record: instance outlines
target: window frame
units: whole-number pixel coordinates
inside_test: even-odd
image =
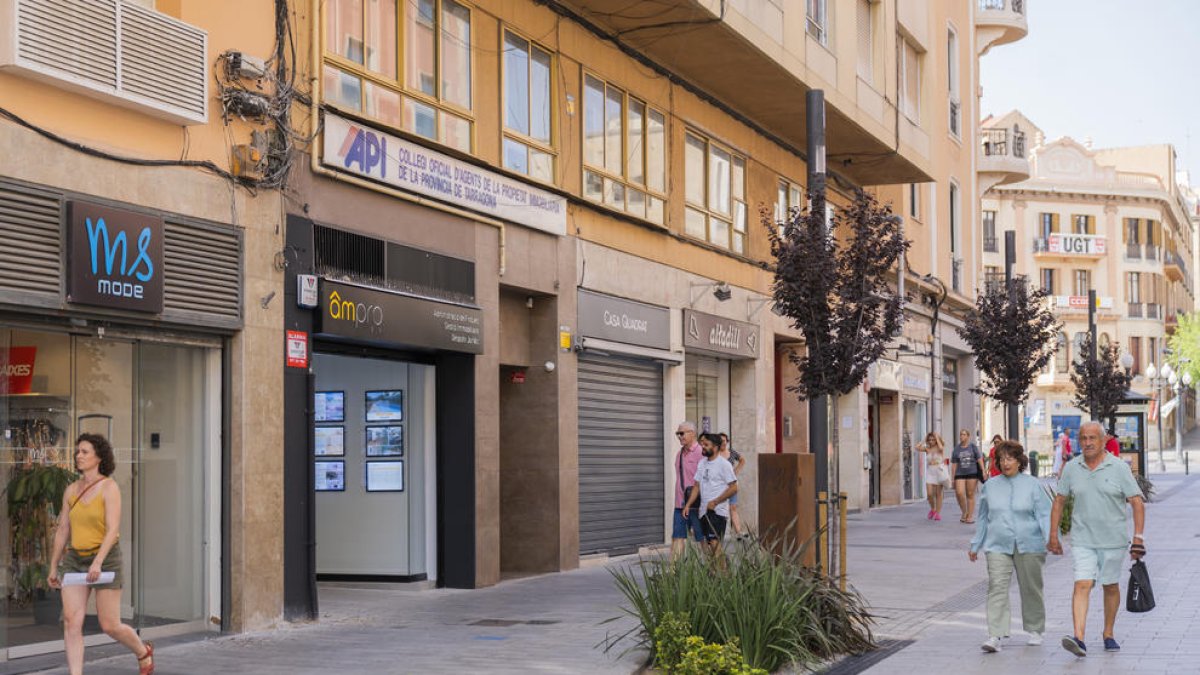
[[[684,129],[685,152],[683,165],[684,179],[684,235],[737,255],[748,257],[749,239],[747,188],[747,177],[748,163],[747,156],[737,151],[731,146],[715,139],[709,135],[689,126]],[[711,171],[714,146],[729,155],[730,169],[729,197],[730,209],[728,216],[712,209],[710,205],[712,200],[711,188],[712,184]],[[687,187],[688,171],[686,148],[689,136],[704,142],[704,167],[703,182],[705,203],[700,205],[689,199]],[[699,212],[705,216],[706,236],[702,239],[687,231],[687,214],[689,210]],[[713,219],[728,225],[728,245],[723,245],[713,240]],[[739,159],[742,166],[742,182],[741,197],[739,198],[733,182],[734,168]],[[738,204],[742,207],[743,218],[742,229],[737,231]],[[739,233],[741,237],[741,250],[734,245]]]
[[[875,62],[876,32],[875,28],[876,14],[876,0],[857,0],[856,9],[856,73],[858,77],[871,86],[875,86]],[[866,12],[866,25],[861,24],[863,18],[861,10],[865,4]],[[862,53],[865,45],[866,53]]]
[[[1092,287],[1091,282],[1091,275],[1090,270],[1084,269],[1074,269],[1073,287],[1074,295],[1079,296],[1087,296]],[[1082,280],[1082,289],[1081,287]]]
[[[1092,235],[1096,234],[1095,227],[1095,216],[1084,214],[1072,214],[1071,219],[1071,234]],[[1079,227],[1081,220],[1084,225],[1084,231],[1079,233]]]
[[[367,0],[359,0],[362,19],[364,63],[360,64],[330,49],[327,32],[330,3],[322,3],[320,18],[321,90],[321,104],[376,122],[387,128],[397,130],[467,154],[476,154],[478,125],[474,110],[476,95],[474,84],[476,65],[475,49],[470,44],[467,50],[469,71],[468,80],[471,108],[465,108],[453,102],[443,101],[441,93],[443,53],[442,26],[442,3],[449,1],[466,9],[473,44],[476,26],[474,5],[462,0],[434,0],[436,21],[434,31],[435,55],[435,76],[438,94],[432,97],[407,83],[407,65],[405,50],[407,43],[408,13],[417,11],[412,2],[405,0],[396,0],[394,33],[395,59],[395,78],[391,79],[366,67],[366,36],[369,32]],[[357,108],[349,108],[339,101],[329,100],[324,83],[327,67],[359,81],[359,100]],[[405,99],[434,108],[436,138],[431,138],[405,125]],[[368,84],[397,95],[399,106],[398,119],[392,122],[368,111],[367,101]],[[467,150],[447,142],[441,117],[446,114],[464,120],[468,126]]]
[[[947,24],[947,50],[948,66],[947,71],[948,83],[948,117],[947,122],[949,131],[953,138],[961,140],[962,136],[963,119],[960,95],[960,84],[959,49],[958,33],[953,24]]]
[[[949,216],[950,251],[952,259],[960,256],[963,245],[961,193],[961,188],[956,180],[951,179],[948,184]]]
[[[1042,289],[1046,290],[1048,294],[1052,296],[1056,295],[1056,268],[1039,268],[1039,281]],[[1049,280],[1049,284],[1045,283]]]
[[[917,46],[902,34],[898,34],[899,51],[898,70],[899,95],[898,96],[901,112],[910,122],[919,127],[922,112],[921,95],[923,84],[923,64],[924,56],[923,52],[917,50]],[[916,70],[915,90],[911,99],[907,92],[908,72],[908,64],[906,56],[906,49],[911,49],[914,55],[914,62]],[[911,113],[909,109],[910,103],[912,108]]]
[[[506,170],[515,172],[535,181],[547,183],[529,172],[524,173],[507,166],[504,148],[505,140],[508,139],[551,156],[551,180],[547,184],[558,185],[560,181],[559,162],[559,141],[561,137],[558,119],[555,113],[558,90],[559,65],[558,53],[511,26],[501,23],[499,27],[500,33],[500,107],[499,111],[500,123],[500,166]],[[528,43],[528,55],[530,67],[529,81],[532,81],[532,50],[536,48],[548,55],[550,68],[549,79],[549,89],[547,96],[550,142],[546,144],[530,135],[523,134],[508,127],[506,116],[508,96],[507,37],[510,33],[514,36]],[[533,86],[527,88],[527,102],[531,125],[534,113],[533,106]]]
[[[792,208],[799,207],[803,208],[806,201],[806,196],[803,186],[783,176],[779,176],[776,183],[776,196],[774,214],[776,223],[782,223],[790,212]],[[779,198],[781,194],[785,195],[787,203],[781,204]],[[798,196],[796,203],[792,203],[793,194]]]
[[[1141,273],[1135,271],[1131,272],[1126,272],[1126,296],[1128,304],[1139,304],[1143,302],[1141,298]]]
[[[921,204],[922,200],[921,193],[921,184],[915,183],[910,183],[909,198],[909,216],[914,220],[919,222],[922,220],[921,215]]]
[[[806,0],[806,34],[812,37],[821,45],[828,47],[829,43],[829,23],[828,4],[827,0]],[[814,17],[814,9],[817,16]]]
[[[645,98],[635,95],[626,88],[618,86],[595,72],[584,68],[580,82],[581,138],[580,168],[581,182],[580,194],[586,201],[662,227],[667,226],[669,204],[670,142],[671,132],[670,117],[664,109],[652,104]],[[602,100],[607,101],[607,92],[610,87],[622,93],[620,117],[621,122],[620,175],[614,175],[606,166],[596,166],[589,163],[587,155],[587,91],[589,78],[599,81],[604,87]],[[629,100],[636,101],[643,106],[642,129],[642,164],[644,175],[644,183],[635,183],[628,177],[629,115]],[[663,126],[661,191],[651,187],[650,168],[650,121],[652,112],[661,115]],[[587,182],[589,173],[599,176],[604,186],[605,181],[614,181],[622,186],[625,208],[618,208],[609,203],[602,187],[599,201],[587,195]],[[628,209],[628,194],[630,189],[645,193],[646,200],[643,214],[631,213]],[[659,221],[650,217],[651,198],[660,201],[662,217]]]

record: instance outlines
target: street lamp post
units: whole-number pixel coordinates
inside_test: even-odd
[[[1184,407],[1183,402],[1184,390],[1190,387],[1192,382],[1191,374],[1185,370],[1181,377],[1177,372],[1172,372],[1169,379],[1170,385],[1174,389],[1176,398],[1174,409],[1176,433],[1175,438],[1175,453],[1177,461],[1182,462],[1183,458],[1182,444]]]
[[[1164,441],[1162,423],[1162,385],[1167,379],[1171,372],[1169,364],[1164,364],[1160,372],[1152,362],[1147,367],[1146,374],[1151,387],[1155,392],[1158,409],[1156,417],[1159,444],[1158,451],[1158,465],[1157,469],[1160,473],[1165,472],[1165,464],[1163,456],[1163,450]]]

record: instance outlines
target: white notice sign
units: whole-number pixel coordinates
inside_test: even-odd
[[[420,194],[473,211],[561,236],[566,232],[566,199],[537,187],[450,157],[398,137],[383,133],[327,112],[324,117],[323,163],[338,170],[364,176],[403,190]]]

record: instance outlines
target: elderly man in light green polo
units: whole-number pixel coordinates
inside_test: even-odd
[[[1126,552],[1136,561],[1146,554],[1143,537],[1145,513],[1142,493],[1127,464],[1106,452],[1104,447],[1105,433],[1100,422],[1090,421],[1080,427],[1078,436],[1083,453],[1063,467],[1051,515],[1051,527],[1047,551],[1060,556],[1063,549],[1058,537],[1058,526],[1067,497],[1074,497],[1071,522],[1071,533],[1075,580],[1072,601],[1074,635],[1062,638],[1063,648],[1080,657],[1086,656],[1085,627],[1090,592],[1097,579],[1103,588],[1104,626],[1102,634],[1105,652],[1119,651],[1120,647],[1113,635],[1115,619],[1120,603],[1119,577]],[[1133,534],[1130,541],[1128,503],[1132,508]]]

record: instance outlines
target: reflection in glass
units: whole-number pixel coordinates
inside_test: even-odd
[[[408,87],[431,96],[436,96],[434,25],[435,5],[434,0],[416,0],[406,8],[407,24],[406,74]]]
[[[443,24],[441,49],[442,65],[442,99],[466,109],[471,108],[471,42],[470,9],[452,0],[443,0]]]
[[[366,65],[369,69],[390,79],[395,79],[397,55],[396,46],[396,0],[369,0],[367,8],[367,32]]]

